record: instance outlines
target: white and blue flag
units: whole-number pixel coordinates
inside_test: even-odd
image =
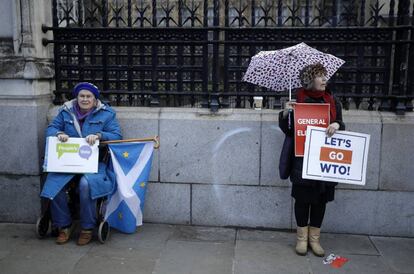
[[[127,233],[132,233],[136,231],[136,227],[142,225],[144,203],[146,190],[150,172],[154,147],[153,142],[136,142],[132,143],[108,144],[111,157],[113,169],[116,176],[117,188],[113,195],[110,198],[106,207],[105,220],[107,220],[110,226],[120,231]]]

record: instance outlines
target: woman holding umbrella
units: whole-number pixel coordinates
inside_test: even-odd
[[[253,56],[243,79],[248,82],[277,91],[289,90],[289,100],[291,96],[291,89],[301,87],[297,93],[297,103],[328,103],[330,107],[330,119],[331,123],[326,130],[327,135],[332,136],[338,129],[342,130],[346,127],[342,121],[342,107],[326,89],[327,80],[346,62],[333,55],[325,53],[311,47],[303,42],[293,46],[281,49],[269,51],[262,51]],[[302,179],[302,173],[303,157],[295,157],[294,150],[289,150],[290,147],[294,147],[293,140],[293,126],[288,122],[293,120],[292,103],[288,102],[285,109],[279,115],[279,126],[288,137],[285,141],[279,166],[280,174],[283,179],[289,178],[293,184],[291,195],[295,198],[295,215],[298,226],[296,252],[301,255],[306,255],[308,242],[314,253],[319,256],[323,256],[324,252],[319,242],[321,227],[326,207],[326,203],[334,199],[334,192],[336,183]]]
[[[286,158],[291,159],[290,181],[292,182],[292,190],[291,195],[295,200],[294,211],[297,224],[297,237],[296,252],[300,255],[306,255],[308,244],[316,256],[324,256],[324,251],[319,242],[320,236],[320,230],[324,216],[327,202],[333,201],[336,183],[313,180],[303,179],[302,174],[303,157],[295,157],[293,150],[290,150],[291,155],[282,155],[281,159]],[[327,71],[322,64],[318,63],[305,66],[300,72],[299,76],[302,86],[297,92],[297,103],[328,103],[330,106],[330,118],[331,124],[327,127],[326,132],[327,136],[331,136],[338,130],[344,130],[345,126],[342,120],[342,109],[340,104],[326,88],[327,80]],[[293,136],[293,126],[290,126],[289,121],[293,121],[292,102],[288,102],[285,109],[279,113],[279,126],[284,133],[289,136]]]

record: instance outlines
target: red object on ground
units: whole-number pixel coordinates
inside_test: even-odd
[[[334,268],[340,268],[348,261],[350,260],[348,259],[343,257],[339,257],[339,256],[335,258],[330,265]]]

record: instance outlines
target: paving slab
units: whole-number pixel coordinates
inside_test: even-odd
[[[254,241],[262,241],[277,242],[282,243],[288,245],[295,241],[296,234],[292,232],[270,231],[263,230],[245,229],[241,229],[237,231],[237,240]]]
[[[54,238],[50,237],[40,240],[35,237],[34,224],[0,224],[0,273],[77,273],[100,274],[104,273],[171,274],[238,274],[344,273],[367,274],[414,274],[414,238],[399,238],[341,234],[322,233],[321,240],[327,254],[333,253],[350,259],[342,268],[336,269],[322,263],[323,258],[317,257],[310,252],[305,256],[295,255],[295,233],[288,231],[272,231],[201,226],[171,225],[146,223],[133,234],[128,234],[112,231],[110,239],[103,245],[95,240],[85,247],[76,246],[76,232],[69,243],[60,246],[55,244]]]
[[[0,224],[0,260],[5,258],[19,246],[29,239],[34,238],[34,232],[31,230],[35,227],[31,224],[27,225],[20,225],[16,226],[15,224],[9,224]]]
[[[40,240],[35,238],[34,229],[34,225],[20,225],[6,224],[0,226],[0,232],[9,237],[0,237],[0,243],[10,241],[9,238],[13,238],[15,248],[10,251],[0,262],[1,273],[137,273],[142,274],[151,273],[160,254],[174,228],[169,225],[161,225],[147,224],[138,228],[136,233],[132,234],[126,234],[115,231],[111,231],[111,236],[105,244],[101,244],[97,242],[95,237],[94,241],[87,246],[81,247],[76,245],[77,233],[74,233],[69,243],[61,246],[54,244],[54,238],[50,237]],[[65,258],[62,263],[56,258]],[[21,242],[16,243],[16,239]]]
[[[390,268],[399,273],[414,273],[414,238],[404,238],[382,237],[370,237],[376,247],[380,251],[382,261],[386,263]]]
[[[343,256],[349,260],[340,268],[333,268],[332,266],[323,264],[323,258],[316,257],[314,256],[310,256],[310,261],[313,272],[311,273],[338,274],[346,273],[350,273],[357,274],[355,273],[366,274],[398,274],[395,272],[384,263],[381,260],[380,256],[354,255],[348,255]]]
[[[19,245],[13,250],[7,256],[0,260],[0,265],[1,273],[5,273],[9,274],[14,273],[18,274],[25,273],[70,273],[78,261],[92,248],[93,244],[81,248],[77,246],[75,242],[70,242],[62,246],[56,245],[51,237],[50,239],[42,240],[37,240],[36,244],[25,244]]]
[[[100,247],[90,251],[77,262],[72,273],[98,274],[107,273],[127,274],[131,273],[146,274],[151,274],[156,262],[159,257],[159,252],[151,252],[147,249],[143,248],[136,250],[132,248],[105,248]]]
[[[232,264],[234,253],[234,247],[233,243],[198,242],[182,241],[169,241],[162,253],[160,258],[155,267],[153,274],[232,274]]]
[[[340,254],[369,255],[379,255],[378,251],[367,236],[359,235],[337,234],[321,233],[321,244],[325,249],[327,254],[331,253]],[[242,230],[244,229],[238,231],[237,236],[237,240],[254,241],[276,242],[292,248],[294,248],[296,237],[296,232],[267,231],[253,230]]]
[[[144,223],[144,225],[137,228],[136,233],[131,234],[127,234],[119,232],[115,230],[111,230],[110,238],[108,240],[103,246],[110,248],[134,248],[134,249],[151,247],[152,248],[162,248],[165,246],[166,242],[175,229],[175,226],[170,225],[158,224]]]
[[[31,239],[35,236],[35,228],[34,224],[18,224],[4,223],[0,223],[0,236],[1,234],[0,241],[0,247],[4,247],[4,246],[12,243],[14,244],[18,242],[24,242]]]
[[[236,229],[228,228],[213,227],[191,226],[176,226],[173,233],[170,238],[170,240],[187,241],[196,241],[219,242],[230,242],[234,243],[236,239]]]
[[[375,247],[370,240],[368,236],[359,235],[337,234],[333,234],[321,233],[321,243],[325,250],[327,254],[333,253],[340,255],[362,255],[377,256],[379,255],[378,251]]]
[[[312,273],[309,262],[309,258],[306,256],[297,256],[294,251],[293,244],[289,244],[278,242],[273,242],[245,240],[238,240],[236,243],[234,263],[234,274],[276,274],[289,273]]]
[[[161,253],[174,229],[171,225],[162,225],[146,224],[137,229],[136,233],[132,234],[126,234],[115,231],[111,231],[111,237],[104,245],[100,244],[94,244],[88,253],[83,257],[79,261],[74,269],[74,273],[130,273],[147,274],[151,273]]]

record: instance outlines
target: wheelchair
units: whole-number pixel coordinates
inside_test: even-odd
[[[36,226],[36,234],[39,239],[47,237],[49,230],[51,231],[50,235],[54,237],[58,237],[58,228],[52,225],[50,204],[51,200],[42,198],[42,212],[41,216],[37,219]],[[108,197],[97,198],[97,208],[96,206],[97,214],[97,218],[98,228],[97,233],[98,239],[101,244],[105,243],[109,237],[110,231],[110,227],[107,221],[104,220],[107,198]],[[73,222],[79,221],[79,196],[76,190],[79,180],[81,175],[76,175],[68,184],[66,191],[68,198],[68,204],[72,217]]]
[[[41,213],[36,222],[36,236],[40,239],[47,237],[49,230],[52,237],[57,237],[59,233],[58,228],[53,226],[52,222],[50,205],[51,201],[49,199],[41,198]],[[106,204],[109,197],[97,198],[97,205],[96,209],[97,213],[97,219],[98,227],[97,234],[99,242],[103,244],[108,240],[110,232],[110,227],[108,222],[104,218],[105,216]],[[66,191],[68,199],[68,204],[71,214],[73,222],[76,223],[79,219],[79,196],[76,189],[82,174],[74,176],[71,181],[67,184]],[[106,145],[99,146],[100,154],[99,160],[108,164],[110,155]]]
[[[50,228],[51,231],[50,236],[58,237],[58,228],[53,226],[52,224],[50,208],[50,200],[42,198],[42,215],[37,219],[36,226],[36,234],[39,239],[45,238],[48,234]],[[108,240],[110,232],[110,227],[108,222],[104,219],[106,210],[106,206],[109,196],[97,199],[97,217],[99,225],[98,226],[97,234],[99,242],[104,243]],[[68,197],[69,209],[70,209],[73,221],[79,220],[79,197],[76,192],[76,187],[81,175],[76,175],[68,184],[67,193]],[[152,138],[134,139],[100,142],[100,154],[99,161],[108,164],[109,162],[110,154],[106,145],[110,143],[149,141],[153,141],[155,150],[159,148],[160,144],[158,135]]]

